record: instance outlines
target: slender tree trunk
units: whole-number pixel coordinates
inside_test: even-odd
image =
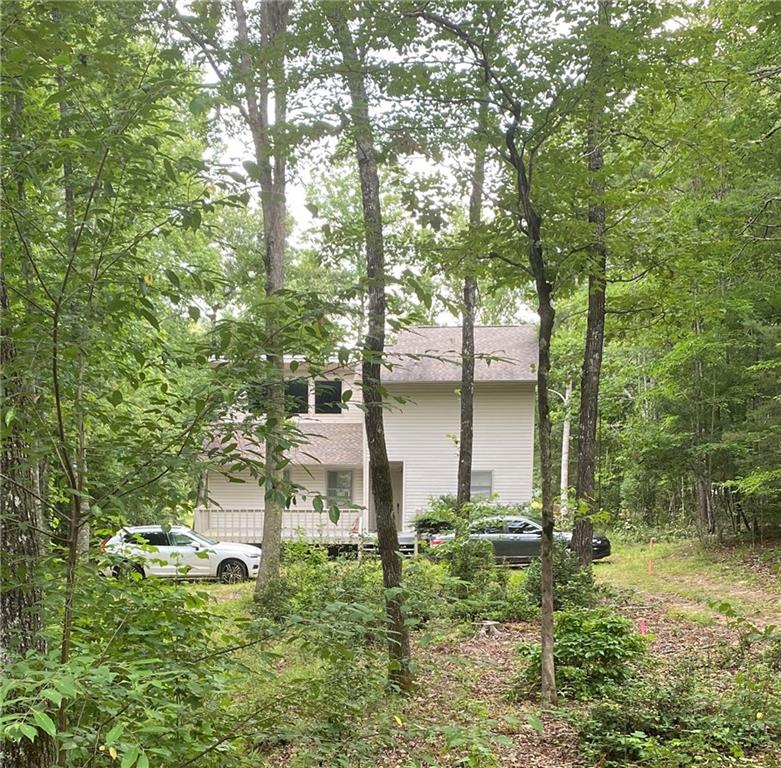
[[[272,141],[270,132],[269,101],[273,95],[274,126],[284,126],[287,113],[287,86],[285,80],[285,51],[278,41],[286,34],[290,5],[289,0],[262,0],[260,6],[261,50],[272,59],[263,65],[259,73],[253,68],[247,16],[243,0],[233,0],[240,53],[239,72],[245,92],[246,107],[245,116],[252,138],[261,192],[261,206],[263,215],[265,292],[270,298],[284,288],[284,259],[286,243],[286,149],[281,141]],[[256,597],[279,575],[281,556],[281,538],[284,494],[281,488],[284,447],[283,433],[285,417],[283,351],[279,346],[276,314],[272,306],[268,316],[266,329],[270,350],[267,359],[271,369],[266,412],[265,477],[262,555],[256,586]]]
[[[473,430],[475,350],[474,330],[477,284],[476,278],[472,275],[464,277],[463,292],[462,338],[461,358],[462,356],[460,397],[460,426],[457,495],[456,507],[460,510],[463,505],[471,500],[471,479],[473,444]]]
[[[402,565],[399,553],[389,465],[384,430],[381,365],[384,352],[386,303],[383,228],[379,179],[363,67],[350,31],[337,3],[324,6],[345,66],[344,75],[351,99],[351,120],[360,180],[364,221],[368,291],[368,314],[362,366],[362,382],[371,487],[375,510],[389,630],[389,682],[402,691],[410,691],[412,684],[409,632],[404,620],[403,596],[401,591]]]
[[[546,274],[541,231],[541,219],[531,199],[531,192],[525,160],[516,143],[516,130],[521,120],[520,107],[513,104],[514,121],[505,134],[510,161],[515,170],[517,193],[519,224],[526,234],[528,245],[527,257],[538,299],[538,312],[540,320],[537,380],[538,440],[539,444],[542,505],[541,590],[541,673],[542,702],[546,706],[554,706],[557,700],[555,676],[553,612],[553,545],[554,515],[551,423],[549,397],[550,353],[555,313],[552,302],[553,286]]]
[[[473,416],[474,408],[474,386],[475,352],[474,331],[477,296],[477,278],[472,274],[466,274],[463,287],[462,346],[461,355],[462,361],[460,396],[460,428],[457,497],[457,509],[471,500],[471,482],[474,424]],[[478,115],[478,132],[469,209],[469,227],[472,232],[480,226],[481,219],[485,173],[485,164],[486,152],[483,140],[488,115],[485,88]]]
[[[593,227],[594,238],[591,250],[591,268],[588,281],[589,291],[586,339],[581,381],[577,472],[576,483],[577,517],[573,533],[573,546],[581,563],[588,566],[592,560],[593,523],[589,513],[593,512],[597,455],[599,392],[604,339],[607,250],[605,239],[605,207],[602,201],[604,186],[602,174],[604,164],[602,143],[604,139],[603,131],[606,59],[607,51],[603,40],[604,32],[609,26],[610,0],[599,0],[597,25],[600,38],[592,45],[591,58],[592,63],[591,114],[588,135],[587,157],[593,201],[589,209],[589,220]],[[583,515],[580,509],[584,504],[589,514]]]
[[[560,466],[560,524],[563,524],[567,519],[569,511],[569,456],[571,425],[571,410],[572,382],[568,380],[563,401],[564,409],[564,417],[562,433],[561,461]]]
[[[76,446],[76,460],[72,459],[70,440],[66,432],[60,371],[60,334],[69,281],[77,271],[76,198],[73,163],[67,155],[63,161],[63,193],[65,216],[65,251],[68,261],[59,295],[54,306],[52,325],[52,381],[57,419],[57,437],[56,450],[67,484],[69,510],[67,521],[67,544],[62,635],[60,647],[60,663],[64,664],[70,659],[73,625],[73,606],[80,553],[80,532],[84,521],[81,492],[83,477],[79,471],[79,446]],[[70,135],[70,106],[65,98],[58,102],[61,120],[60,135],[67,139]],[[59,707],[57,725],[59,731],[68,730],[68,714],[64,700]],[[62,66],[57,69],[58,86],[64,91],[66,82]],[[66,765],[66,752],[61,748],[57,757],[57,765]],[[81,390],[77,389],[74,405],[77,412],[81,410]],[[62,18],[59,9],[53,9],[53,20],[58,24]]]

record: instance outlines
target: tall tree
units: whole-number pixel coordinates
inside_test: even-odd
[[[469,269],[463,283],[462,345],[461,354],[460,420],[459,452],[457,490],[457,507],[459,508],[471,499],[471,478],[473,447],[474,419],[474,391],[475,347],[474,330],[477,299],[477,276]],[[469,208],[469,229],[473,232],[481,225],[483,197],[485,179],[486,147],[485,136],[488,116],[487,95],[483,89],[483,99],[479,106],[477,131]]]
[[[527,266],[510,259],[512,264],[531,277],[535,286],[540,324],[537,372],[538,439],[540,454],[543,530],[541,558],[542,646],[542,695],[545,706],[554,705],[557,699],[553,650],[553,574],[552,567],[554,512],[552,481],[551,421],[549,395],[550,351],[555,315],[553,303],[553,273],[544,251],[541,214],[533,199],[531,168],[539,151],[560,126],[571,105],[571,87],[561,75],[561,58],[545,62],[545,74],[552,82],[545,82],[539,101],[547,104],[541,109],[529,95],[545,78],[538,78],[534,87],[530,82],[518,83],[512,79],[516,71],[508,62],[506,50],[498,57],[487,50],[485,29],[469,19],[457,20],[429,10],[417,13],[461,42],[473,56],[475,65],[483,73],[492,101],[498,105],[508,122],[503,137],[502,155],[512,172],[514,225],[525,242]],[[521,41],[507,41],[516,56],[542,40],[531,33]],[[534,19],[520,19],[508,13],[513,28],[534,29]]]
[[[364,422],[369,454],[370,482],[375,511],[389,631],[389,680],[402,691],[410,691],[412,684],[409,631],[404,618],[403,594],[401,588],[402,570],[393,504],[393,495],[384,428],[381,374],[385,342],[386,305],[385,288],[386,283],[383,226],[378,169],[373,130],[369,113],[369,102],[364,73],[365,65],[360,56],[342,8],[334,2],[323,5],[344,65],[344,77],[350,96],[350,126],[355,147],[361,190],[365,232],[366,269],[368,298],[367,307],[367,328],[364,344],[361,374],[364,405]]]
[[[286,236],[286,148],[281,133],[286,121],[287,105],[287,85],[285,77],[284,48],[290,5],[289,0],[264,0],[261,4],[260,29],[260,46],[263,64],[260,74],[254,71],[250,54],[250,42],[244,0],[233,0],[236,13],[240,57],[239,70],[247,104],[247,121],[252,137],[261,191],[261,202],[263,215],[265,292],[271,298],[284,287],[284,263]],[[263,539],[263,554],[256,584],[256,594],[261,593],[280,572],[282,519],[286,499],[281,489],[284,443],[280,435],[285,417],[285,394],[283,376],[283,353],[281,349],[271,349],[266,357],[275,372],[268,389],[267,426],[278,425],[278,430],[269,430],[266,437]],[[266,335],[273,340],[277,335],[275,313],[269,312]],[[279,133],[276,141],[272,141],[270,133],[269,102],[273,97],[274,125]]]
[[[586,336],[581,378],[576,487],[576,518],[573,533],[573,545],[581,564],[590,565],[592,558],[593,521],[590,515],[594,502],[594,497],[599,411],[599,391],[605,329],[607,255],[603,170],[605,133],[603,127],[607,81],[611,0],[599,0],[597,7],[597,20],[590,45],[589,55],[590,61],[587,87],[589,113],[586,154],[592,198],[587,216],[593,227],[593,241],[590,248],[590,264],[588,280],[588,306]]]
[[[259,5],[259,32],[256,38],[243,0],[232,0],[236,32],[235,51],[219,34],[224,7],[208,5],[194,5],[195,16],[180,13],[173,2],[167,3],[171,22],[210,67],[220,82],[222,99],[237,109],[252,139],[253,159],[243,163],[251,179],[259,184],[263,226],[262,259],[264,280],[263,291],[269,299],[265,330],[269,341],[267,379],[264,389],[265,413],[263,553],[256,585],[258,597],[280,572],[282,517],[285,505],[282,477],[285,447],[289,444],[284,435],[285,410],[283,370],[283,349],[279,347],[278,313],[274,311],[274,299],[283,290],[287,216],[286,196],[288,147],[285,136],[289,85],[286,75],[286,64],[290,0],[262,0]]]

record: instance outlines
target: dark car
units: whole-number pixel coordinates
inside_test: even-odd
[[[481,519],[469,524],[469,537],[473,539],[486,540],[492,543],[497,561],[510,564],[527,564],[541,555],[542,527],[540,522],[528,517],[514,516],[501,516]],[[592,555],[594,560],[606,558],[611,554],[611,546],[607,537],[595,534],[592,540]],[[573,533],[566,531],[554,531],[554,538],[569,547]],[[454,539],[454,533],[434,537],[430,541],[430,547],[436,547]]]

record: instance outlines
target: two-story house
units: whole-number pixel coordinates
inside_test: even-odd
[[[382,381],[388,395],[384,418],[398,530],[409,531],[416,515],[427,508],[430,498],[456,492],[460,421],[461,327],[412,327],[400,333],[396,343],[387,348],[388,369],[383,369]],[[283,539],[301,536],[337,543],[376,529],[368,467],[369,457],[364,433],[359,370],[337,367],[324,379],[302,378],[300,368],[286,386],[291,414],[307,441],[291,451],[288,479],[303,490],[284,515]],[[537,358],[537,329],[533,325],[481,326],[475,328],[475,377],[472,494],[493,495],[503,503],[529,502],[532,496],[535,373]],[[248,473],[238,484],[218,471],[209,471],[205,483],[206,504],[195,509],[194,528],[216,538],[257,543],[262,539],[264,493]],[[337,524],[330,521],[327,513],[314,511],[311,496],[319,493],[337,503],[344,509]],[[343,393],[351,389],[352,397],[343,404]]]

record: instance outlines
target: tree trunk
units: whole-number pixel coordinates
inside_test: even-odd
[[[538,437],[539,444],[542,505],[541,587],[541,684],[543,706],[554,706],[557,699],[555,676],[553,614],[553,548],[554,510],[552,486],[551,424],[549,394],[550,351],[555,313],[552,302],[553,286],[547,279],[541,232],[541,219],[531,200],[531,192],[525,160],[516,143],[516,131],[521,119],[520,108],[516,103],[513,107],[514,120],[505,135],[510,161],[515,170],[519,226],[525,232],[528,243],[528,262],[535,284],[540,322],[537,379]]]
[[[571,423],[571,410],[572,382],[568,380],[563,403],[565,409],[562,433],[562,440],[560,470],[560,506],[559,519],[560,525],[566,521],[569,511],[569,454]]]
[[[474,328],[477,282],[475,276],[469,275],[464,278],[463,292],[461,388],[460,389],[460,427],[457,496],[456,506],[460,510],[463,505],[471,500],[471,479],[473,444],[473,428],[475,351]]]
[[[474,275],[469,274],[464,278],[463,291],[462,341],[462,362],[460,396],[460,428],[457,497],[457,509],[471,500],[471,473],[472,469],[475,349],[474,336],[475,312],[477,297],[477,281]],[[470,196],[469,227],[471,232],[480,226],[485,173],[485,147],[482,141],[482,134],[486,131],[487,115],[487,103],[485,97],[481,102],[478,115],[478,132],[471,192]]]
[[[47,650],[45,637],[41,634],[42,626],[41,608],[42,596],[41,582],[37,570],[42,553],[38,530],[39,518],[36,503],[33,474],[23,435],[13,420],[9,432],[3,437],[0,458],[0,566],[3,575],[0,593],[0,665],[5,666],[32,651],[44,655]],[[3,414],[11,413],[11,408],[21,415],[27,406],[23,401],[23,388],[18,381],[14,367],[16,354],[10,322],[9,307],[2,261],[0,261],[0,400]],[[53,741],[40,730],[34,742],[24,738],[18,743],[5,742],[0,753],[9,766],[21,768],[49,768],[56,759]]]
[[[604,189],[602,174],[604,164],[602,148],[606,58],[607,52],[603,41],[605,28],[609,27],[610,0],[599,0],[597,27],[601,37],[592,45],[591,56],[593,81],[591,87],[591,112],[588,134],[587,156],[593,200],[589,208],[589,221],[593,225],[594,239],[591,249],[591,268],[588,281],[589,291],[586,339],[581,381],[576,492],[577,509],[572,544],[582,565],[590,565],[592,558],[593,521],[590,515],[593,510],[597,455],[598,407],[605,324],[605,295],[607,260],[607,250],[605,240],[605,207],[602,200]],[[585,507],[585,515],[580,507]]]
[[[350,31],[338,4],[324,6],[345,66],[344,75],[351,99],[351,121],[360,178],[365,236],[368,295],[367,333],[364,341],[362,376],[365,427],[369,453],[369,472],[376,518],[389,630],[389,682],[403,692],[410,691],[412,684],[409,632],[404,620],[403,596],[401,590],[402,570],[393,504],[392,486],[384,430],[381,369],[385,338],[385,275],[383,229],[379,180],[363,67]]]
[[[261,193],[261,205],[263,217],[265,294],[270,297],[284,288],[284,259],[286,244],[286,150],[282,142],[273,142],[270,135],[269,100],[273,94],[274,126],[285,125],[287,110],[287,86],[285,80],[285,47],[279,48],[279,37],[286,35],[290,4],[289,0],[263,0],[260,6],[261,48],[264,55],[272,57],[258,73],[253,69],[246,11],[242,0],[233,0],[237,23],[237,37],[240,50],[239,72],[245,92],[246,106],[245,116],[251,134]],[[278,577],[280,568],[282,520],[285,504],[281,487],[284,446],[285,397],[283,362],[283,350],[274,348],[278,333],[277,322],[273,308],[268,315],[266,331],[271,351],[266,355],[270,367],[266,422],[264,505],[262,554],[255,592],[258,597],[272,580]]]

